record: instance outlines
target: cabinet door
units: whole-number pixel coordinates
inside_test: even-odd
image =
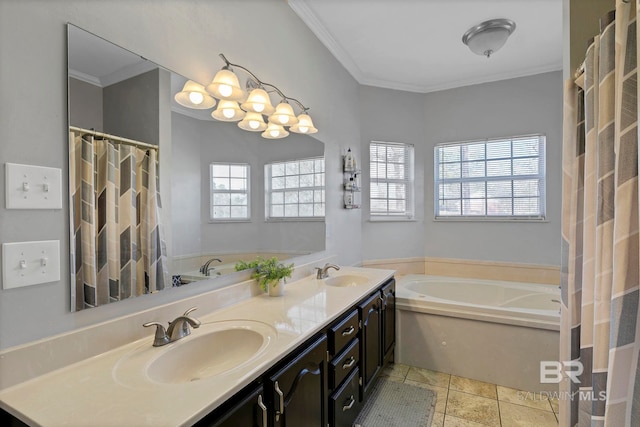
[[[362,321],[361,338],[361,356],[360,361],[363,380],[361,396],[361,400],[364,400],[368,394],[371,385],[382,364],[381,337],[381,313],[380,309],[382,299],[379,291],[372,295],[359,305],[360,317]]]
[[[328,401],[327,342],[326,335],[322,336],[308,346],[297,356],[268,379],[273,425],[275,427],[313,427],[311,426],[326,427],[328,420]]]
[[[381,290],[383,299],[383,314],[382,318],[383,322],[383,362],[386,363],[393,360],[393,356],[395,340],[395,326],[396,322],[395,301],[395,280],[391,279]]]
[[[268,427],[267,407],[264,399],[263,386],[238,393],[227,404],[231,403],[228,408],[223,407],[196,423],[194,427],[236,427],[240,426],[247,427]]]

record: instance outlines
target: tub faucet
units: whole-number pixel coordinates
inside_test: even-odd
[[[209,271],[215,267],[213,267],[209,268],[209,265],[214,261],[222,262],[222,260],[218,258],[212,258],[207,261],[200,267],[199,271],[206,276],[209,276]]]
[[[316,266],[317,274],[316,278],[319,279],[324,279],[328,277],[328,268],[332,268],[336,270],[340,270],[340,267],[334,264],[332,264],[326,263],[323,268],[317,267]]]
[[[149,322],[142,325],[145,327],[156,326],[156,331],[153,346],[157,347],[165,345],[190,335],[190,331],[189,324],[194,328],[198,328],[201,324],[200,320],[187,316],[197,308],[193,307],[186,311],[183,315],[178,317],[169,323],[168,327],[166,330],[162,324],[158,322]]]

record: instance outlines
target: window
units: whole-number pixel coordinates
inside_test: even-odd
[[[273,163],[265,165],[266,201],[266,219],[281,219],[324,218],[325,212],[325,184],[324,157],[316,157],[307,159]]]
[[[435,218],[520,219],[544,220],[545,216],[545,137],[541,135],[528,136],[437,145],[434,150],[435,200]]]
[[[210,166],[211,199],[210,220],[217,221],[247,220],[250,218],[249,209],[249,164],[213,163]]]
[[[408,219],[413,218],[413,197],[414,177],[413,173],[414,153],[414,145],[402,143],[372,141],[370,145],[370,214],[372,218],[383,219],[397,218]]]

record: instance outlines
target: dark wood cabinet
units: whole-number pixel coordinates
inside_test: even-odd
[[[369,392],[374,379],[382,365],[381,350],[381,308],[382,298],[379,290],[360,303],[358,307],[360,313],[361,323],[361,353],[360,357],[362,381],[361,400],[365,400]]]
[[[383,351],[382,356],[384,365],[394,360],[395,337],[396,321],[395,298],[395,280],[391,279],[381,288],[382,298],[382,347]]]
[[[232,399],[223,407],[214,414],[206,417],[195,424],[195,427],[236,427],[240,426],[247,427],[268,427],[268,416],[266,404],[264,397],[263,387],[261,385],[254,388],[246,389],[241,392]]]
[[[361,409],[382,367],[393,359],[395,340],[395,280],[391,279],[359,303],[347,310],[334,322],[288,355],[255,381],[195,425],[199,426],[234,427],[238,426],[263,427],[350,427]]]
[[[270,396],[272,427],[294,427],[298,426],[313,427],[326,427],[328,420],[328,401],[327,342],[326,335],[323,334],[308,346],[298,355],[284,366],[269,377],[265,384]]]

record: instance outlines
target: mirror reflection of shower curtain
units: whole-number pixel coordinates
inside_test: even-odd
[[[139,148],[96,137],[90,134],[70,131],[70,198],[72,310],[80,310],[162,290],[169,284],[165,242],[160,213],[161,206],[158,185],[158,165],[157,150]]]

